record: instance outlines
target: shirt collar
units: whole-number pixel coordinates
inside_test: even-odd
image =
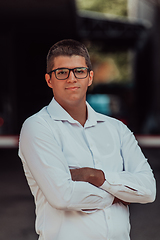
[[[72,118],[68,113],[68,112],[61,107],[57,101],[53,98],[49,105],[47,106],[47,110],[49,114],[54,120],[61,121],[67,121],[71,123],[77,123],[77,121]],[[98,123],[96,122],[104,122],[105,120],[105,116],[94,111],[92,107],[86,102],[87,107],[88,111],[88,118],[86,122],[84,127],[86,128],[89,127],[94,126]]]
[[[106,120],[106,116],[105,116],[94,111],[92,107],[86,102],[88,111],[88,118],[85,124],[86,129],[88,127],[94,126],[99,122],[104,122]]]

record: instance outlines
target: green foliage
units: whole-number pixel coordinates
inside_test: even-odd
[[[79,9],[94,11],[98,12],[111,14],[125,17],[126,15],[127,17],[127,0],[77,0],[77,5]]]

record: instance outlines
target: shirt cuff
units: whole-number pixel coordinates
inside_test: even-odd
[[[144,195],[144,191],[139,189],[138,191],[136,187],[137,186],[133,186],[134,184],[127,184],[119,183],[119,181],[117,182],[113,180],[111,183],[106,180],[105,181],[100,187],[102,189],[108,192],[113,195],[115,195],[119,192],[124,192],[136,195]],[[133,185],[131,186],[129,185]]]
[[[105,173],[105,178],[107,182],[111,185],[122,185],[121,182],[121,180],[118,173],[112,172],[109,172]]]

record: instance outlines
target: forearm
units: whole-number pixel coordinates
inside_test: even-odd
[[[72,169],[70,170],[73,182],[74,181],[79,181],[91,183],[93,185],[97,187],[100,187],[105,181],[105,176],[103,171],[98,169],[88,168],[80,168],[78,169]],[[121,202],[125,205],[127,205],[130,203],[120,200],[119,198],[115,197],[113,203],[111,204],[119,203],[117,202]]]
[[[87,182],[97,187],[99,187],[103,184],[105,180],[105,176],[103,171],[101,170],[87,167],[83,167],[85,168],[73,169],[70,170],[73,182],[74,181],[80,181]]]
[[[119,198],[124,201],[142,203],[153,202],[155,198],[156,190],[155,181],[150,172],[146,173],[147,174],[137,173],[128,173],[124,171],[125,172],[119,173],[106,173],[106,177],[107,181],[105,181],[101,188],[112,194],[116,197]]]

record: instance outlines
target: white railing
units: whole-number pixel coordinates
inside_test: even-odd
[[[153,135],[137,135],[136,138],[138,142],[141,147],[160,147],[160,135],[155,136]],[[0,148],[18,148],[19,138],[19,136],[17,135],[10,135],[12,136],[4,135],[0,135]]]

